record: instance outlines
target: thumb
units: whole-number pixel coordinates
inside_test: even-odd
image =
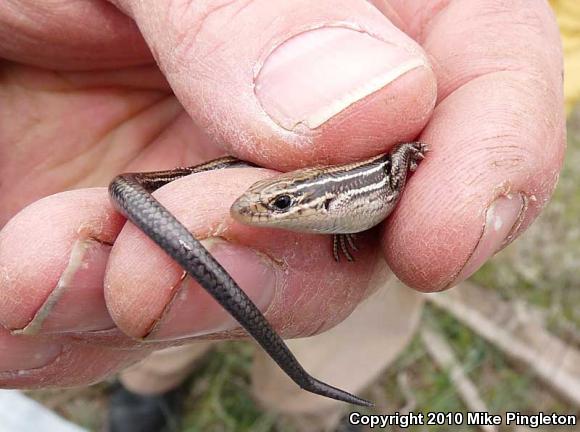
[[[335,162],[357,159],[386,150],[396,142],[414,138],[427,122],[435,103],[436,87],[434,75],[421,48],[374,7],[364,0],[285,1],[281,0],[244,2],[204,1],[195,2],[140,0],[114,0],[116,5],[134,19],[176,94],[195,121],[206,129],[233,154],[277,169],[288,169],[318,161]]]

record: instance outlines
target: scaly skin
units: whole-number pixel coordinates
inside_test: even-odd
[[[281,338],[272,328],[262,313],[226,271],[188,230],[165,208],[151,195],[152,191],[178,178],[198,172],[229,167],[247,166],[247,164],[234,158],[222,158],[199,166],[174,170],[148,173],[132,173],[119,175],[110,184],[109,193],[118,210],[137,226],[179,264],[208,291],[217,302],[235,318],[294,382],[304,389],[313,393],[361,406],[371,406],[370,402],[317,380],[308,374],[302,367]]]

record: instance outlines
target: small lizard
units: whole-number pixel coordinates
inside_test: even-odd
[[[398,146],[388,154],[377,156],[362,162],[330,167],[307,168],[256,183],[232,205],[231,214],[238,220],[255,226],[273,226],[303,232],[334,233],[334,257],[338,260],[338,247],[348,259],[353,260],[346,243],[354,250],[353,233],[363,231],[381,222],[393,210],[404,188],[408,171],[414,171],[428,149],[423,143],[406,143]],[[116,208],[138,227],[170,256],[236,319],[292,380],[305,390],[328,397],[358,405],[369,406],[370,402],[315,379],[305,371],[279,335],[275,332],[261,312],[226,271],[188,230],[160,203],[150,194],[156,189],[179,178],[195,173],[217,169],[252,165],[232,157],[225,157],[196,166],[148,173],[128,173],[117,176],[109,186],[109,193]]]
[[[373,157],[364,161],[344,165],[315,167],[289,172],[273,178],[260,181],[253,185],[233,203],[230,212],[233,218],[247,225],[281,228],[300,232],[333,234],[333,253],[335,260],[339,261],[339,248],[349,262],[353,259],[349,249],[356,250],[353,234],[370,229],[384,220],[395,207],[405,186],[408,171],[414,172],[428,150],[425,144],[418,142],[401,144],[389,153]]]

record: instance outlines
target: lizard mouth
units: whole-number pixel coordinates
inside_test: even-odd
[[[245,194],[236,199],[230,208],[230,214],[233,219],[241,223],[254,225],[262,220],[266,219],[266,215],[260,210],[261,206],[258,200]]]

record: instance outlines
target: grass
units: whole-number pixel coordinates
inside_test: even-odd
[[[186,404],[186,415],[183,430],[188,432],[215,431],[251,431],[262,432],[271,431],[276,419],[271,415],[263,412],[254,404],[250,395],[249,376],[253,348],[250,344],[243,342],[227,343],[212,353],[192,378],[191,392]]]

